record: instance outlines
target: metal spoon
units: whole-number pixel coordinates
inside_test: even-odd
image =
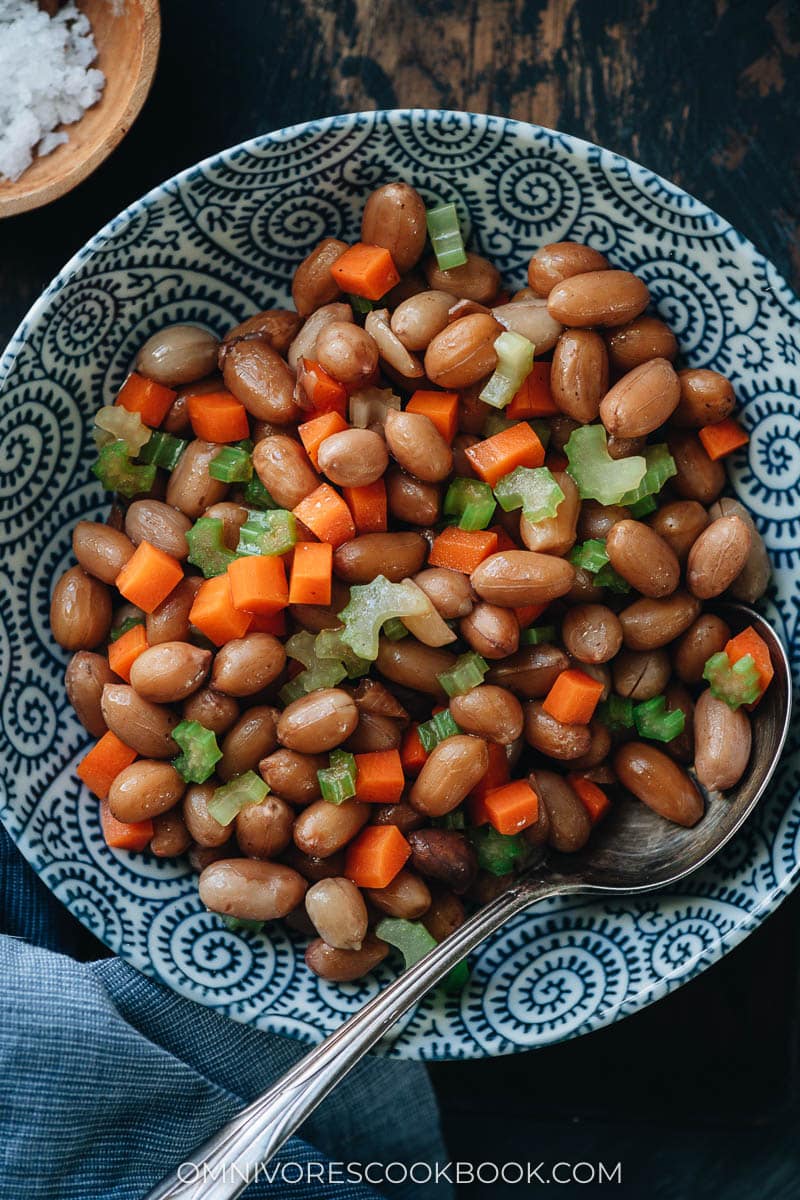
[[[690,829],[667,823],[634,798],[619,799],[583,851],[569,856],[552,854],[520,877],[508,890],[473,915],[462,926],[374,998],[217,1133],[186,1158],[192,1169],[169,1175],[148,1195],[147,1200],[229,1200],[240,1195],[255,1175],[258,1165],[268,1161],[345,1075],[405,1013],[469,953],[510,918],[545,898],[573,894],[632,895],[675,884],[709,861],[739,829],[762,796],[777,765],[789,726],[792,687],[789,663],[783,645],[763,618],[747,606],[722,601],[715,608],[735,630],[752,624],[768,645],[776,674],[764,698],[752,714],[754,748],[746,771],[735,790],[707,795],[706,813],[698,825]]]

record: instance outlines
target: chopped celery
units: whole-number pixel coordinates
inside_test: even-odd
[[[596,711],[597,719],[611,732],[616,732],[634,727],[634,704],[629,698],[611,694],[607,700],[601,701]]]
[[[426,219],[429,237],[440,270],[449,270],[465,264],[467,260],[457,212],[454,203],[446,203],[427,210]]]
[[[229,931],[239,933],[252,932],[259,933],[264,929],[265,922],[260,920],[222,916],[223,923]]]
[[[530,627],[521,631],[520,636],[520,645],[526,645],[552,644],[556,642],[557,632],[555,626],[547,625],[549,626]]]
[[[281,689],[279,694],[282,701],[287,704],[303,695],[321,688],[334,687],[347,676],[347,670],[342,662],[331,657],[323,659],[316,654],[316,636],[308,631],[302,631],[291,636],[286,643],[285,649],[288,656],[302,663],[306,669],[291,680]]]
[[[205,577],[209,578],[224,574],[228,566],[240,556],[225,545],[223,521],[219,518],[200,517],[185,536],[190,549],[188,561],[202,570]]]
[[[241,446],[227,445],[222,448],[209,465],[209,475],[218,480],[228,483],[250,481],[253,474],[251,454]]]
[[[437,745],[448,738],[461,733],[461,729],[454,720],[448,709],[443,709],[426,722],[420,724],[416,730],[424,750],[428,753]]]
[[[458,658],[452,670],[438,674],[437,678],[448,695],[452,697],[463,695],[482,683],[485,675],[489,668],[488,664],[480,655],[473,651],[469,651]]]
[[[752,655],[748,653],[732,665],[725,650],[711,656],[705,663],[703,678],[709,683],[711,692],[716,698],[724,701],[734,711],[744,704],[752,704],[760,697],[761,691],[760,676]]]
[[[489,438],[514,426],[521,422],[518,420],[513,420],[503,416],[499,411],[491,411],[487,416],[483,426],[482,433],[484,438]]]
[[[420,921],[413,921],[403,918],[383,917],[374,928],[376,936],[399,950],[404,960],[404,969],[408,969],[426,956],[438,943]],[[444,978],[442,985],[448,992],[461,991],[469,979],[469,972],[465,961],[460,961]]]
[[[495,495],[504,511],[510,511],[521,508],[525,518],[532,524],[555,516],[558,508],[564,499],[564,493],[547,467],[532,468],[519,466],[498,481],[494,489]]]
[[[307,694],[303,685],[302,677],[306,672],[301,672],[281,687],[279,691],[279,697],[282,703],[287,706]]]
[[[138,625],[142,625],[145,623],[142,617],[131,616],[127,618],[118,626],[111,629],[109,637],[111,642],[115,642],[126,633]]]
[[[352,585],[349,603],[338,615],[345,627],[341,635],[342,639],[360,658],[372,661],[377,657],[379,649],[379,635],[384,623],[394,617],[421,615],[427,610],[427,597],[416,586],[408,587],[401,583],[393,583],[380,574],[367,585]]]
[[[125,442],[117,440],[103,447],[100,452],[92,471],[106,490],[117,492],[129,498],[141,493],[148,492],[153,487],[156,476],[156,468],[154,464],[135,464],[131,461]]]
[[[445,496],[443,511],[445,516],[458,518],[458,528],[467,531],[484,530],[492,520],[496,504],[490,485],[476,479],[457,477],[449,486]]]
[[[368,313],[373,310],[374,306],[373,302],[366,298],[358,296],[354,294],[347,294],[346,299],[356,313],[363,315]]]
[[[333,659],[341,662],[346,669],[348,678],[355,679],[367,673],[370,668],[370,662],[361,658],[346,644],[341,640],[342,629],[327,629],[319,632],[316,636],[314,647],[316,657],[321,660]]]
[[[606,549],[605,541],[600,539],[590,539],[585,542],[575,545],[570,552],[569,560],[576,568],[586,570],[594,574],[598,572],[610,561]]]
[[[642,737],[663,742],[669,742],[682,733],[685,725],[685,715],[681,709],[666,711],[666,699],[662,694],[634,706],[633,717],[637,733]]]
[[[272,510],[280,508],[254,471],[251,477],[245,486],[242,496],[246,506],[261,510]]]
[[[616,503],[629,507],[637,504],[646,498],[659,493],[668,479],[677,474],[677,468],[666,444],[646,446],[644,453],[646,468],[644,475],[637,486],[624,493]],[[621,462],[630,460],[618,460]]]
[[[381,633],[390,641],[398,641],[407,636],[409,632],[407,628],[399,618],[391,618],[385,622]]]
[[[625,594],[631,590],[631,585],[612,567],[610,563],[606,563],[595,575],[594,581],[597,586],[606,588],[614,593]]]
[[[287,553],[295,544],[297,539],[295,518],[292,512],[282,509],[275,509],[264,512],[251,512],[246,522],[241,526],[237,550],[239,555],[275,556]]]
[[[254,771],[250,770],[240,775],[236,776],[223,786],[216,788],[211,800],[207,803],[207,812],[220,824],[225,826],[230,825],[244,806],[259,803],[264,799],[270,790],[267,784]]]
[[[330,753],[328,767],[318,770],[317,775],[322,796],[325,801],[338,805],[355,796],[357,770],[354,755],[348,752],[337,749]]]
[[[465,816],[463,810],[459,808],[448,813],[441,817],[435,817],[430,820],[434,826],[451,830],[464,830],[466,826]]]
[[[652,495],[648,495],[629,505],[630,514],[632,518],[637,519],[647,516],[656,511],[658,506]]]
[[[98,451],[117,440],[123,442],[129,455],[136,458],[151,436],[151,430],[142,421],[139,413],[131,412],[120,405],[102,407],[94,416],[94,438]]]
[[[605,505],[622,503],[624,496],[631,495],[644,478],[648,464],[644,456],[632,456],[613,461],[608,452],[606,431],[601,424],[580,426],[572,432],[565,448],[569,472],[577,485],[581,498],[595,499]]]
[[[503,409],[509,405],[533,368],[534,346],[529,340],[520,334],[505,329],[494,342],[494,348],[499,362],[480,394],[480,400],[494,408]]]
[[[170,471],[174,470],[187,446],[189,441],[160,430],[152,431],[152,435],[139,454],[139,461],[146,463],[153,463],[156,467]]]
[[[215,765],[222,757],[222,751],[219,749],[214,731],[206,728],[195,720],[183,720],[173,729],[172,736],[182,752],[173,762],[174,767],[186,782],[202,784],[213,774]]]
[[[490,824],[470,829],[469,838],[477,854],[479,867],[497,876],[509,874],[528,854],[528,844],[519,834],[507,835],[497,832]]]

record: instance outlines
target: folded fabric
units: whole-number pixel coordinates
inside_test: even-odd
[[[165,1174],[190,1157],[189,1153],[306,1052],[301,1044],[239,1025],[152,982],[115,957],[95,957],[104,951],[45,890],[0,827],[0,1108],[0,1195],[24,1200],[138,1200]],[[281,1151],[272,1171],[253,1184],[246,1196],[302,1200],[366,1200],[379,1194],[343,1164],[433,1163],[446,1161],[434,1095],[423,1065],[369,1058],[356,1068]],[[403,1182],[385,1186],[379,1170],[380,1191],[396,1196],[450,1198],[448,1184],[415,1184],[400,1165],[390,1176]]]

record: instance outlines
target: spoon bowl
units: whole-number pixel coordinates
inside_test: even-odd
[[[35,209],[65,194],[90,174],[120,143],[143,106],[154,76],[160,40],[160,19],[159,0],[125,0],[117,5],[105,0],[77,0],[77,7],[90,18],[98,55],[95,64],[106,76],[102,97],[76,122],[58,128],[68,135],[68,140],[48,155],[36,157],[30,167],[15,182],[0,182],[0,218]]]

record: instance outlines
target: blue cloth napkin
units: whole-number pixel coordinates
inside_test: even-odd
[[[112,956],[47,892],[0,825],[0,1196],[25,1200],[136,1200],[306,1052],[299,1043],[248,1028],[177,996]],[[264,1177],[250,1187],[246,1196],[299,1200],[364,1200],[382,1194],[450,1200],[450,1185],[414,1183],[409,1165],[446,1163],[435,1099],[423,1065],[368,1058],[347,1078],[281,1151],[272,1183]],[[367,1175],[377,1186],[361,1182],[341,1163],[382,1164]],[[382,1166],[395,1163],[386,1183]]]

